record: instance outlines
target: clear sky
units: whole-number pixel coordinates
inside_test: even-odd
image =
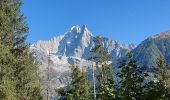
[[[27,18],[27,22],[30,28],[28,39],[28,43],[34,43],[39,40],[47,40],[55,36],[62,34],[70,29],[73,25],[81,25],[86,24],[90,31],[95,35],[99,34],[104,36],[109,37],[114,40],[116,40],[122,43],[133,43],[138,44],[142,41],[147,37],[161,32],[163,31],[170,30],[170,0],[24,0],[23,11]]]

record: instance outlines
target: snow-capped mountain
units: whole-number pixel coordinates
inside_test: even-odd
[[[75,64],[86,70],[86,69],[91,67],[91,63],[86,59],[90,58],[90,53],[91,47],[92,49],[94,45],[93,40],[93,35],[88,29],[86,25],[83,25],[81,29],[77,24],[77,26],[73,26],[70,31],[67,32],[62,35],[54,37],[53,39],[46,41],[39,41],[35,44],[31,45],[31,50],[34,54],[37,59],[39,66],[41,78],[42,76],[45,84],[47,75],[46,75],[48,63],[48,56],[50,52],[50,64],[51,78],[53,86],[52,88],[56,88],[65,85],[67,81],[68,83],[69,77],[69,65],[71,64]],[[115,61],[120,58],[126,55],[126,53],[130,51],[136,47],[132,44],[128,45],[126,44],[122,44],[116,41],[108,39],[109,38],[104,38],[103,40],[103,44],[105,48],[107,48],[112,57],[112,60]]]
[[[48,54],[49,50],[52,54],[54,54],[58,56],[72,57],[76,57],[86,59],[90,56],[89,50],[93,47],[93,36],[91,32],[89,31],[85,25],[84,24],[82,28],[81,28],[78,26],[73,26],[70,31],[67,32],[63,35],[58,36],[48,41],[39,41],[30,48],[32,48],[42,52],[46,54]],[[104,46],[108,48],[109,52],[113,54],[113,58],[116,59],[121,57],[125,55],[127,51],[131,50],[135,47],[133,44],[129,45],[122,44],[118,42],[113,40],[109,40],[108,38],[104,38]]]

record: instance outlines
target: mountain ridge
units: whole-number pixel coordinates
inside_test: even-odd
[[[73,46],[77,45],[78,48],[78,45],[81,45],[75,42],[77,42],[81,43],[81,41],[83,45],[80,46],[88,47],[88,45],[91,45],[92,47],[92,41],[93,43],[92,39],[93,35],[88,29],[86,25],[82,25],[84,26],[81,28],[77,25],[75,26],[73,26],[70,31],[68,31],[62,35],[57,36],[50,40],[44,41],[41,40],[37,42],[38,43],[32,45],[31,47],[35,47],[40,49],[40,50],[48,52],[47,48],[52,51],[50,52],[58,51],[59,49],[58,55],[62,54],[60,55],[64,56],[63,55],[64,48],[69,49],[71,49],[66,47],[70,47],[67,45],[71,45]],[[120,47],[131,50],[132,49],[136,46],[133,44],[128,44],[130,45],[124,44],[122,44],[117,41],[108,39],[109,38],[104,38],[104,41],[109,41],[110,43],[105,45],[105,46],[109,46],[120,45]],[[70,42],[70,44],[67,44],[67,42]],[[57,44],[57,41],[61,41],[59,42]],[[60,44],[64,44],[65,45],[60,45]],[[72,45],[72,43],[74,44],[76,45]],[[67,56],[69,56],[68,54]],[[81,40],[78,40],[79,39]],[[77,41],[74,41],[75,40]],[[50,44],[51,43],[53,44]]]

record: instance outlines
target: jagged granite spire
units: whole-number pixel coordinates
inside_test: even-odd
[[[78,25],[74,26],[73,26],[70,31],[67,32],[63,35],[58,36],[48,41],[39,41],[31,47],[35,47],[34,48],[42,51],[43,52],[47,52],[50,48],[54,54],[55,52],[55,55],[62,56],[71,57],[69,56],[77,57],[81,58],[86,59],[88,58],[90,49],[91,49],[93,40],[92,41],[93,36],[91,32],[88,29],[86,25],[83,25],[81,29]],[[126,52],[134,48],[133,45],[126,45],[119,43],[116,46],[115,42],[107,43],[111,40],[108,39],[103,43],[108,44],[109,44],[110,47],[108,48],[111,48],[110,53],[112,52],[116,52],[117,55],[114,55],[113,58],[115,58],[119,57],[124,56]],[[67,44],[68,40],[70,43],[71,44]],[[117,46],[117,47],[115,50],[114,47]]]
[[[77,24],[76,26],[74,26],[71,28],[71,32],[78,33],[82,32],[81,31],[81,29]]]
[[[88,30],[87,25],[83,25],[81,29],[81,33],[83,34],[92,36],[92,33]]]

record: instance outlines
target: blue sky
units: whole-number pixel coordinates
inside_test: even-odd
[[[28,39],[28,43],[34,43],[39,40],[47,40],[55,36],[62,34],[70,29],[73,25],[81,25],[86,24],[90,31],[95,35],[102,35],[118,41],[122,43],[133,43],[138,44],[142,41],[149,36],[159,33],[163,31],[170,30],[170,0],[23,0],[24,4],[22,9],[27,18],[27,22],[30,28]]]

